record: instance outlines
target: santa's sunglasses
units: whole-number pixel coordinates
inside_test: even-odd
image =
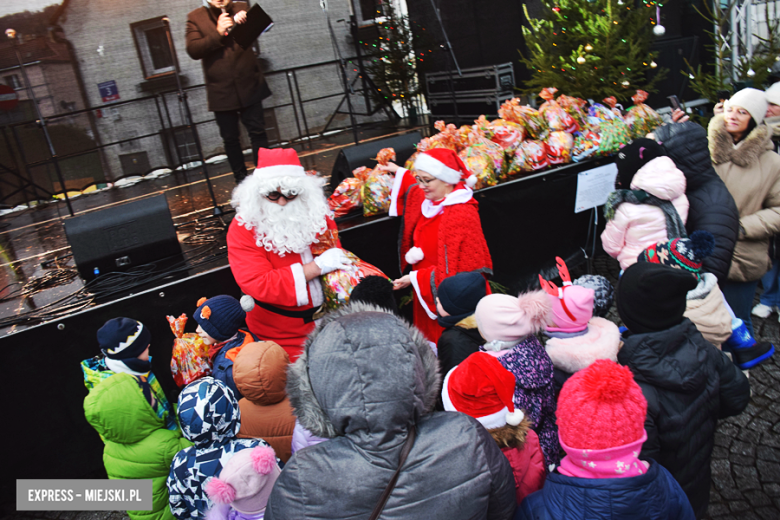
[[[266,198],[271,201],[278,201],[281,197],[288,201],[294,200],[299,195],[294,193],[285,195],[285,194],[279,191],[274,191],[265,195]]]

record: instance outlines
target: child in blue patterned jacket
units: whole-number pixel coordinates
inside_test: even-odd
[[[184,437],[194,444],[190,447],[179,451],[174,458],[167,481],[171,511],[177,519],[203,519],[207,511],[214,505],[205,492],[204,486],[209,479],[218,475],[233,455],[243,450],[268,445],[262,439],[240,439],[236,437],[240,427],[240,411],[236,397],[224,383],[211,377],[204,377],[186,386],[179,396],[177,412]]]

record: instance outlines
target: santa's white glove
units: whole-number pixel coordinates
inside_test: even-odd
[[[323,275],[339,269],[346,269],[352,265],[352,261],[347,257],[342,249],[338,248],[332,248],[327,250],[316,258],[313,260],[320,269]]]

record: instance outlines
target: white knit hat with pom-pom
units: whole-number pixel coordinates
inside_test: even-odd
[[[225,465],[218,477],[211,478],[205,486],[206,495],[217,505],[207,515],[207,520],[225,520],[230,508],[220,507],[229,505],[237,511],[248,515],[262,512],[266,507],[270,494],[277,479],[281,472],[276,460],[275,452],[271,447],[264,445],[249,449],[244,449],[235,454]]]

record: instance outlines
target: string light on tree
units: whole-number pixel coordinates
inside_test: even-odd
[[[654,61],[653,60],[650,64],[650,67],[654,69],[657,67],[657,63]]]
[[[756,73],[751,67],[747,72],[747,76],[752,78],[753,77],[757,74]]]
[[[586,62],[586,58],[584,56],[580,55],[577,59],[577,63],[581,64],[581,65],[585,63]]]
[[[591,44],[589,42],[584,48],[586,52],[592,52],[593,50],[593,48]]]

